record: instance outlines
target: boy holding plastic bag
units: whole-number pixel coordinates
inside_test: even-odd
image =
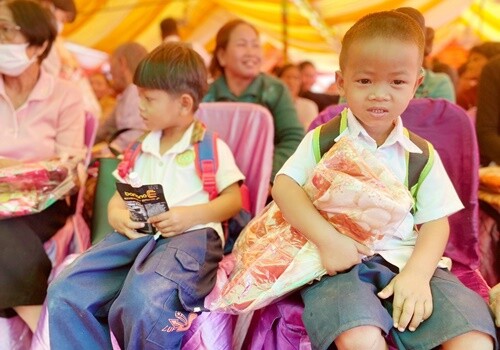
[[[444,266],[442,257],[449,235],[448,216],[461,209],[462,205],[445,171],[438,154],[434,154],[434,164],[418,190],[414,214],[409,211],[396,231],[371,242],[371,254],[352,237],[339,233],[318,211],[301,187],[316,164],[314,156],[311,131],[305,138],[295,153],[278,173],[272,195],[287,221],[318,247],[322,263],[329,275],[301,291],[305,307],[303,319],[314,349],[327,349],[333,342],[340,349],[386,348],[385,336],[390,333],[399,348],[431,348],[441,345],[445,348],[464,349],[492,349],[496,331],[484,300],[460,283]],[[348,102],[347,128],[337,139],[348,138],[374,155],[403,183],[406,176],[405,152],[419,152],[418,148],[404,135],[400,115],[405,109],[422,79],[420,72],[422,63],[424,40],[423,34],[417,23],[406,15],[393,12],[381,12],[368,15],[357,22],[345,35],[340,56],[340,70],[337,74],[338,89]],[[418,231],[413,229],[414,225],[421,225]],[[461,298],[449,298],[457,293]]]

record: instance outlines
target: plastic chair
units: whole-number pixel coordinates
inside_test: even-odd
[[[220,138],[226,142],[233,152],[237,165],[246,177],[245,182],[249,188],[252,213],[254,215],[264,208],[268,195],[272,167],[274,128],[272,116],[268,110],[262,106],[253,103],[235,102],[213,102],[209,103],[201,103],[196,115],[208,128],[217,132]]]
[[[488,298],[488,287],[478,270],[480,260],[478,246],[478,174],[479,156],[475,133],[471,120],[463,109],[452,103],[442,99],[413,99],[402,116],[403,123],[407,128],[427,139],[435,146],[465,208],[450,217],[450,238],[444,254],[453,260],[452,272],[467,286],[479,293],[486,301]],[[255,312],[250,328],[244,343],[244,348],[253,350],[262,349],[310,349],[310,343],[302,321],[303,304],[297,292],[284,299]],[[338,115],[345,105],[337,105],[326,108],[311,124],[310,130]]]
[[[44,247],[52,263],[53,269],[49,281],[53,278],[56,268],[61,265],[66,257],[73,253],[80,253],[86,250],[90,245],[90,231],[82,215],[84,186],[82,185],[78,193],[75,213],[68,218],[65,225],[49,240],[44,243]],[[17,316],[9,319],[0,318],[0,349],[23,350],[30,349],[33,340],[37,335],[33,335],[26,324]],[[91,113],[86,113],[85,131],[84,140],[87,150],[87,154],[85,160],[85,167],[89,164],[91,155],[91,149],[95,139],[98,125],[98,121]],[[49,349],[49,347],[41,347],[40,345],[35,348],[42,349]],[[44,322],[44,316],[42,316],[39,325]]]

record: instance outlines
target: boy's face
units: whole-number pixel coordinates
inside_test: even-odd
[[[163,130],[169,128],[175,128],[181,125],[183,122],[182,116],[186,114],[186,106],[183,105],[182,100],[182,95],[180,96],[172,95],[162,90],[139,88],[138,89],[140,98],[139,107],[140,114],[147,128],[152,131],[159,130]]]
[[[349,49],[345,66],[342,72],[337,72],[337,82],[340,95],[345,96],[348,106],[369,134],[377,141],[384,141],[393,128],[395,119],[405,110],[422,80],[421,73],[421,64],[417,45],[411,43],[398,40],[383,38],[373,38],[356,41],[352,43]]]

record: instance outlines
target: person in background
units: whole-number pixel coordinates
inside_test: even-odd
[[[425,26],[425,19],[421,12],[414,8],[410,7],[402,7],[396,9],[396,11],[403,13],[411,17],[418,23],[424,34],[425,38],[424,65],[423,67],[424,71],[424,79],[418,88],[415,94],[414,98],[443,98],[455,103],[456,99],[455,90],[452,80],[446,73],[436,73],[429,69],[425,65],[425,59],[429,56],[432,51],[434,38],[434,29]]]
[[[76,19],[77,11],[75,4],[73,0],[41,0],[42,4],[51,10],[56,21],[57,36],[52,49],[43,64],[43,68],[47,70],[50,73],[56,75],[61,75],[65,78],[71,78],[65,75],[71,75],[73,71],[78,68],[78,64],[74,58],[64,47],[64,41],[60,34],[62,33],[65,24],[73,22]]]
[[[272,113],[274,124],[274,151],[272,173],[272,178],[288,158],[294,151],[304,135],[304,130],[297,117],[297,113],[287,87],[278,79],[260,71],[262,62],[262,51],[258,31],[250,24],[240,19],[236,19],[225,24],[218,32],[216,36],[216,46],[210,68],[211,76],[219,76],[211,85],[203,100],[205,102],[224,101],[257,103],[267,108]]]
[[[140,111],[149,131],[142,143],[141,151],[132,169],[143,184],[161,184],[169,209],[149,218],[148,223],[153,225],[158,232],[155,236],[136,232],[146,223],[132,221],[126,204],[119,194],[115,193],[108,206],[109,221],[114,230],[103,240],[80,256],[50,284],[48,301],[50,340],[52,349],[112,349],[110,328],[122,349],[180,349],[183,336],[199,313],[204,310],[204,298],[215,285],[218,263],[223,257],[223,234],[221,222],[230,218],[240,210],[242,204],[239,182],[245,178],[237,167],[230,149],[221,139],[215,140],[219,161],[215,177],[219,195],[210,201],[196,170],[194,149],[205,133],[203,124],[195,119],[195,113],[207,88],[207,72],[201,57],[185,43],[165,43],[153,50],[138,66],[134,79],[140,91]]]
[[[490,60],[482,69],[478,86],[477,114],[476,115],[476,129],[482,165],[487,166],[492,162],[500,166],[500,54]]]
[[[115,107],[111,114],[99,127],[96,138],[96,144],[103,142],[106,143],[113,137],[116,132],[124,131],[113,140],[111,145],[116,151],[121,152],[131,143],[144,133],[146,128],[144,122],[139,113],[139,96],[137,88],[133,83],[134,73],[139,63],[147,54],[147,50],[140,44],[133,42],[129,42],[121,45],[115,49],[110,58],[110,64],[112,79],[112,86],[118,95]],[[95,147],[98,150],[103,148],[102,144]]]
[[[313,101],[299,96],[301,83],[300,71],[296,65],[289,63],[279,68],[276,73],[277,77],[281,79],[287,86],[291,94],[297,112],[298,118],[305,130],[307,130],[311,122],[318,114],[318,107]]]
[[[457,103],[464,109],[469,110],[472,108],[477,107],[477,92],[479,80],[483,68],[490,59],[500,54],[500,42],[492,42],[490,41],[474,46],[470,49],[468,58],[463,69],[463,71],[460,75],[457,90]]]
[[[98,119],[102,116],[102,113],[99,102],[94,93],[87,78],[84,74],[77,59],[67,48],[65,44],[65,40],[61,33],[62,33],[65,24],[75,21],[77,11],[74,0],[41,0],[41,3],[49,9],[53,14],[56,20],[57,36],[55,41],[49,54],[42,64],[43,69],[52,74],[61,78],[75,82],[80,89],[84,104],[85,111]]]
[[[177,42],[184,41],[180,36],[177,20],[171,17],[167,17],[160,22],[160,27],[162,42],[166,43],[167,42]],[[201,56],[207,67],[209,66],[211,60],[211,56],[206,50],[203,46],[193,42],[194,43],[189,43],[196,52]]]
[[[443,73],[447,74],[450,78],[454,87],[455,87],[455,92],[458,85],[458,73],[456,69],[449,65],[445,63],[440,61],[436,58],[434,58],[429,68],[434,72],[437,73]]]
[[[49,51],[57,34],[54,20],[51,13],[37,2],[30,0],[7,0],[0,3],[0,167],[18,164],[50,160],[72,156],[81,156],[85,155],[84,138],[84,108],[80,92],[74,84],[56,77],[44,71],[41,66]],[[51,263],[42,244],[51,238],[65,223],[74,210],[65,200],[59,200],[40,213],[0,220],[0,317],[8,317],[17,314],[35,332],[47,289],[47,281],[52,268]]]
[[[386,337],[390,336],[399,349],[430,349],[440,346],[446,350],[493,349],[496,342],[494,324],[486,302],[477,294],[465,286],[446,268],[442,257],[449,235],[448,216],[464,208],[459,198],[437,152],[427,175],[420,185],[416,198],[415,211],[409,210],[396,231],[377,238],[371,249],[347,235],[341,234],[318,211],[302,187],[316,166],[314,131],[310,131],[277,175],[272,195],[287,221],[318,248],[321,262],[329,275],[302,289],[301,294],[305,306],[302,317],[313,348],[320,350],[329,349],[333,342],[338,349],[360,349],[387,350]],[[423,78],[421,72],[424,49],[424,35],[418,24],[407,15],[392,10],[366,15],[354,24],[344,36],[339,59],[340,71],[336,73],[339,91],[346,98],[348,109],[346,113],[347,127],[337,138],[347,138],[366,151],[374,154],[403,185],[408,174],[405,152],[422,152],[405,134],[401,117]]]
[[[309,61],[303,61],[298,64],[298,66],[301,76],[301,86],[299,96],[313,101],[315,102],[320,112],[330,105],[339,103],[339,96],[325,93],[321,93],[313,92],[312,88],[316,82],[317,76],[317,72],[315,67],[313,63]]]
[[[99,72],[95,72],[89,75],[89,81],[94,92],[99,101],[101,107],[102,113],[101,120],[106,120],[111,114],[116,104],[116,99],[115,92],[110,82],[107,77],[103,73]]]

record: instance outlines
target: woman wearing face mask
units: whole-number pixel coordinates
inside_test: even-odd
[[[258,32],[253,26],[242,20],[237,19],[226,23],[218,32],[216,36],[216,46],[210,68],[210,72],[213,77],[218,77],[213,83],[204,99],[205,102],[222,101],[233,101],[257,103],[267,108],[273,116],[275,132],[274,141],[274,151],[272,173],[272,178],[294,151],[304,136],[304,130],[297,117],[297,113],[287,87],[279,80],[274,77],[260,72],[262,60],[262,54]]]
[[[63,81],[43,71],[39,66],[49,51],[56,34],[55,22],[49,11],[33,0],[7,0],[0,3],[0,167],[12,165],[21,162],[27,163],[52,159],[68,155],[82,155],[84,148],[83,142],[84,132],[84,111],[79,91],[72,83]],[[32,331],[35,330],[46,293],[47,279],[51,270],[51,264],[43,248],[43,243],[56,233],[65,223],[72,210],[65,200],[60,200],[40,213],[14,218],[0,220],[0,317],[8,317],[17,314],[25,321]]]

